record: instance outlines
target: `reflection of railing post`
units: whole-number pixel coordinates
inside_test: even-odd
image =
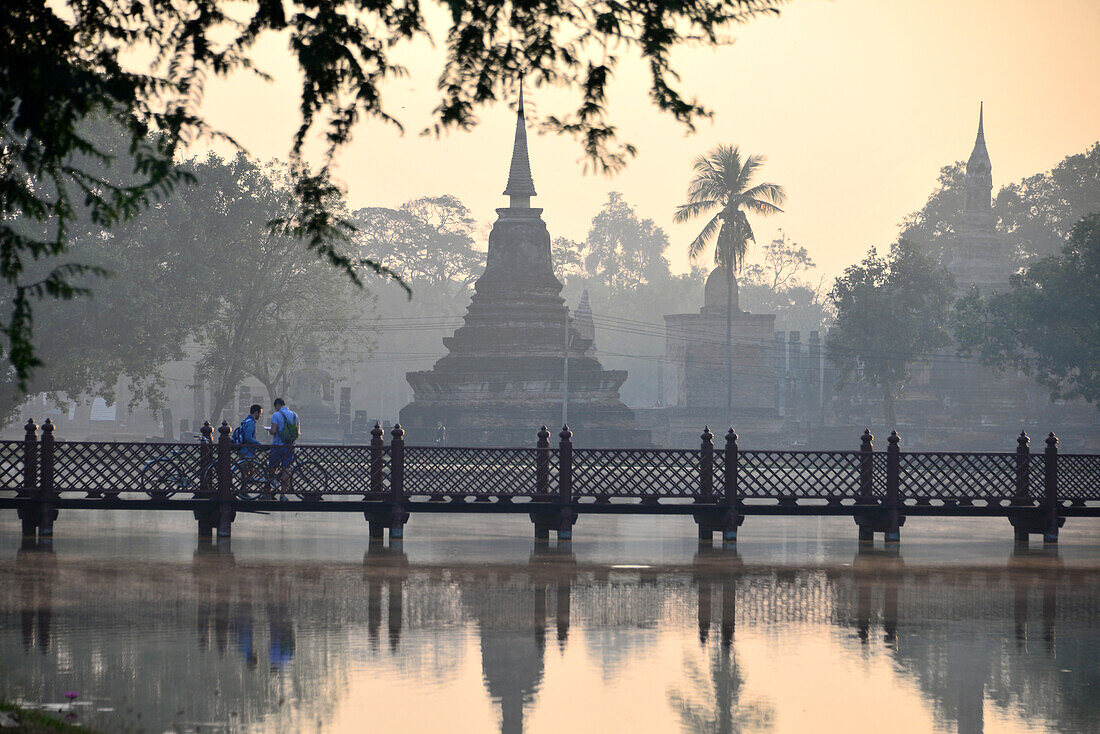
[[[713,434],[709,431],[709,427],[705,427],[701,437],[701,445],[699,457],[700,479],[699,495],[696,499],[697,502],[713,502]]]
[[[543,425],[537,433],[536,472],[536,495],[541,498],[549,493],[550,444],[549,439],[550,435],[547,426]]]
[[[40,470],[39,481],[40,485],[41,513],[38,530],[39,538],[51,537],[53,533],[53,525],[57,515],[57,511],[55,507],[56,497],[54,485],[54,459],[55,439],[53,433],[55,428],[51,420],[47,418],[42,427],[42,433],[39,457]]]
[[[369,493],[373,495],[381,495],[383,491],[384,441],[384,431],[377,421],[371,432],[370,455]]]
[[[218,512],[218,537],[231,537],[231,528],[235,513],[232,505],[233,495],[231,484],[231,456],[232,446],[230,436],[231,430],[225,420],[218,428],[219,436],[217,451],[217,456]]]
[[[1015,490],[1012,505],[1030,505],[1029,488],[1030,463],[1029,440],[1026,432],[1022,430],[1017,440],[1017,446],[1015,458]]]
[[[1057,543],[1059,530],[1058,513],[1058,452],[1057,447],[1058,439],[1052,431],[1046,439],[1046,444],[1044,466],[1044,505],[1047,512],[1047,526],[1044,533],[1044,543]]]
[[[889,514],[889,518],[884,535],[887,542],[898,542],[900,538],[900,499],[899,495],[900,475],[900,438],[896,431],[892,431],[888,439],[887,462],[886,502]]]
[[[23,446],[23,484],[18,496],[29,498],[36,498],[38,493],[38,447],[37,426],[30,418],[25,426],[25,434]],[[19,516],[22,522],[22,532],[24,536],[34,537],[37,533],[39,510],[38,506],[23,506],[19,508]]]

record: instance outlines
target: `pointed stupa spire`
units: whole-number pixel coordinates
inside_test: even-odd
[[[510,197],[510,208],[530,208],[530,197],[536,195],[531,172],[528,154],[523,99],[523,88],[521,79],[519,98],[517,109],[517,119],[515,136],[509,175],[506,188],[502,194]]]
[[[980,104],[978,131],[974,147],[966,165],[966,192],[964,202],[964,211],[988,212],[990,208],[990,200],[992,185],[991,164],[984,135],[984,102]]]
[[[991,169],[991,165],[984,135],[984,102],[980,103],[979,122],[974,148],[966,166],[969,173],[972,169],[987,171]]]

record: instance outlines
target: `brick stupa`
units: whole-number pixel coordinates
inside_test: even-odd
[[[567,308],[561,295],[562,285],[554,274],[549,233],[538,208],[530,207],[530,198],[536,195],[528,157],[523,100],[521,90],[511,165],[504,195],[509,197],[509,207],[496,209],[498,217],[489,236],[486,269],[478,279],[462,326],[443,341],[449,352],[430,371],[408,372],[405,377],[414,390],[413,401],[399,412],[409,444],[430,444],[434,439],[439,420],[445,424],[448,446],[530,446],[542,424],[560,429],[562,411],[563,365]],[[620,401],[619,389],[628,375],[624,370],[607,370],[591,355],[592,337],[570,324],[568,421],[577,447],[649,446],[649,432],[636,429],[633,412]]]

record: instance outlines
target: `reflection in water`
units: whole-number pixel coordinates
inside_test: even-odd
[[[536,545],[525,564],[412,564],[399,545],[369,544],[361,565],[241,561],[227,545],[200,544],[189,563],[67,559],[63,551],[26,546],[0,563],[0,695],[36,701],[54,700],[64,690],[76,690],[117,710],[99,715],[135,728],[170,730],[201,724],[278,731],[326,729],[341,701],[360,688],[412,680],[409,696],[476,695],[467,688],[455,693],[469,665],[479,664],[484,696],[493,704],[501,732],[521,732],[535,715],[553,726],[555,711],[539,699],[589,674],[629,697],[636,670],[661,679],[669,725],[684,731],[744,732],[780,729],[795,694],[779,686],[751,690],[756,655],[742,640],[762,632],[767,651],[779,653],[799,634],[838,639],[841,653],[887,660],[900,681],[915,682],[937,725],[963,732],[985,731],[991,702],[999,717],[1044,723],[1063,731],[1100,731],[1100,571],[1065,566],[1056,555],[1021,551],[996,568],[909,567],[898,552],[862,551],[845,567],[780,567],[748,564],[737,552],[701,547],[690,564],[638,569],[580,563],[568,546]],[[841,663],[806,660],[805,665],[835,665],[820,671],[823,676],[847,675]],[[464,655],[470,634],[480,643],[480,661]],[[438,726],[453,729],[447,705],[440,705]]]

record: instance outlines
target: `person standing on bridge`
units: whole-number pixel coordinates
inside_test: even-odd
[[[239,454],[244,459],[252,459],[256,451],[249,446],[262,444],[256,437],[256,427],[262,415],[263,410],[261,405],[252,403],[248,415],[242,420],[240,425],[234,431],[231,437],[232,443],[240,445]]]
[[[276,398],[273,404],[274,408],[271,418],[271,425],[267,428],[273,437],[272,448],[270,454],[269,467],[273,475],[278,472],[281,491],[285,501],[291,478],[294,459],[293,447],[300,434],[300,424],[299,417],[287,407],[285,401],[281,398]]]

